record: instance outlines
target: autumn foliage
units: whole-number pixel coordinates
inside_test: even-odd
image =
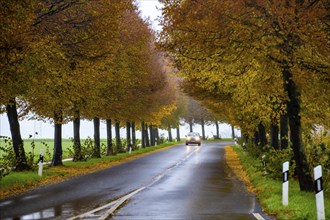
[[[329,1],[278,0],[274,1],[250,0],[240,0],[236,1],[224,0],[186,0],[182,1],[162,0],[164,4],[162,23],[164,27],[159,43],[160,47],[169,53],[179,71],[180,76],[184,78],[183,89],[189,94],[200,100],[228,123],[235,125],[241,129],[245,137],[251,137],[262,151],[267,143],[266,133],[270,134],[272,147],[276,149],[288,147],[288,130],[290,133],[290,142],[292,146],[301,189],[310,191],[314,189],[310,171],[308,167],[302,135],[309,134],[312,128],[317,125],[329,129],[330,100],[328,93],[330,83],[329,18]],[[278,142],[279,131],[281,135],[281,145]]]
[[[18,169],[27,169],[22,138],[19,129],[17,109],[24,115],[31,114],[33,118],[51,120],[55,125],[55,142],[52,165],[62,165],[61,125],[70,121],[74,121],[75,159],[81,159],[80,150],[79,122],[80,118],[86,118],[94,121],[95,139],[99,139],[97,131],[100,119],[126,122],[145,122],[159,124],[162,117],[174,110],[173,100],[174,94],[165,65],[164,57],[154,47],[155,35],[147,21],[143,20],[132,0],[100,0],[96,1],[82,0],[48,1],[31,0],[27,1],[12,1],[0,0],[0,13],[1,17],[0,28],[1,33],[0,50],[1,67],[0,72],[1,85],[0,90],[0,99],[1,111],[6,111],[8,116],[11,128],[14,148],[16,153]],[[99,147],[96,143],[94,155],[99,158]]]

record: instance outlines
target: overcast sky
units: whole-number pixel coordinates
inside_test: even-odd
[[[54,132],[54,128],[52,124],[39,121],[30,121],[24,120],[20,121],[20,125],[22,138],[27,138],[31,135],[34,135],[37,131],[38,135],[35,135],[35,138],[53,138]],[[161,14],[161,10],[162,4],[155,0],[135,0],[137,2],[143,18],[149,18],[153,28],[158,31],[162,29],[158,24],[157,19]],[[93,122],[84,120],[81,123],[81,138],[93,137]],[[7,117],[4,113],[0,117],[0,136],[11,136]],[[68,138],[73,136],[73,126],[71,122],[67,124],[62,126],[62,130],[63,138]],[[230,126],[224,124],[220,126],[220,135],[223,137],[231,137],[231,131]],[[208,126],[206,130],[206,136],[212,137],[216,133],[215,126]],[[105,123],[101,123],[101,138],[106,138],[106,127]],[[185,125],[180,127],[181,138],[188,132],[188,126]],[[201,129],[199,125],[196,125],[193,130],[201,133]],[[125,138],[126,132],[123,128],[121,131],[121,136]],[[172,136],[176,137],[175,129],[172,132]],[[161,131],[165,136],[167,137],[167,131]],[[137,137],[140,138],[140,133],[137,131]]]
[[[157,18],[161,16],[161,12],[162,4],[160,3],[156,0],[136,0],[137,4],[138,2],[139,10],[140,10],[143,17],[144,18],[149,18],[152,23],[153,30],[154,29],[158,31],[161,30],[161,27],[157,21]]]

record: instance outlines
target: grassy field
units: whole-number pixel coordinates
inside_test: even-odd
[[[32,152],[35,156],[35,160],[38,160],[39,156],[41,150],[43,150],[45,155],[45,161],[50,161],[52,158],[53,153],[54,141],[53,139],[24,139],[24,148],[26,153]],[[71,156],[69,153],[69,149],[73,149],[73,143],[71,139],[62,139],[63,159],[70,158]],[[4,146],[5,144],[4,140],[0,138],[0,146]],[[106,139],[101,139],[101,146],[102,144],[106,145]],[[223,141],[229,141],[233,139],[228,138],[224,138],[220,140]],[[212,139],[208,140],[203,140],[203,142],[215,141]],[[81,139],[81,143],[83,144],[85,140],[86,139]],[[184,142],[184,139],[180,140]]]
[[[268,177],[264,175],[262,171],[256,169],[258,161],[257,161],[242,150],[242,148],[235,146],[234,148],[237,153],[244,168],[247,172],[251,180],[254,190],[257,195],[259,201],[265,212],[275,217],[280,220],[293,219],[317,219],[316,208],[316,201],[314,192],[301,192],[299,188],[299,184],[297,180],[289,180],[289,206],[282,206],[282,180],[275,180]],[[326,219],[330,219],[330,192],[324,192],[324,201],[325,207]]]
[[[51,160],[51,157],[53,153],[54,141],[53,139],[25,139],[23,140],[24,144],[24,149],[26,153],[32,152],[35,156],[35,160],[38,160],[39,156],[41,150],[43,150],[45,154],[45,161],[47,161]],[[71,139],[62,139],[63,159],[69,158],[72,156],[70,155],[69,154],[69,149],[73,149],[73,143]],[[0,146],[4,146],[5,144],[4,140],[0,138]],[[101,144],[106,144],[106,139],[101,139]],[[81,143],[84,143],[85,139],[81,139]]]

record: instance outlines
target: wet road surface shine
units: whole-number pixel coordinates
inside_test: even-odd
[[[46,218],[57,219],[67,219],[98,208],[119,198],[119,200],[129,193],[141,189],[138,193],[133,195],[114,215],[112,219],[255,219],[252,214],[257,206],[254,195],[247,193],[242,183],[235,178],[225,162],[224,155],[224,143],[203,143],[202,146],[189,146],[179,145],[138,159],[121,165],[73,179],[56,185],[45,186],[22,195],[0,201],[1,219],[42,219]]]
[[[187,146],[185,150],[187,151],[198,148],[190,158],[167,174],[158,182],[142,191],[134,197],[112,217],[115,219],[134,219],[138,220],[147,219],[171,219],[175,220],[184,219],[257,219],[252,215],[257,205],[254,195],[247,192],[242,182],[238,181],[225,163],[224,150],[224,145],[217,143],[204,143],[201,147],[195,146]]]
[[[44,186],[21,195],[10,198],[4,200],[0,200],[0,219],[8,218],[9,219],[17,218],[34,219],[41,219],[37,216],[42,216],[46,215],[53,218],[64,219],[86,212],[103,205],[123,196],[132,191],[147,185],[157,176],[186,156],[187,152],[182,150],[180,146],[176,146],[171,148],[148,155],[111,168],[82,176],[57,184]]]

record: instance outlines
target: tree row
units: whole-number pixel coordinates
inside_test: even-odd
[[[261,150],[265,150],[267,143],[267,137],[269,133],[271,146],[276,149],[284,149],[292,145],[298,179],[302,190],[313,191],[314,187],[307,160],[302,136],[310,134],[313,129],[320,126],[329,129],[330,125],[330,98],[329,93],[330,84],[329,1],[287,0],[266,1],[256,0],[240,0],[236,1],[224,0],[189,0],[181,1],[161,0],[164,4],[162,25],[164,26],[158,45],[168,53],[183,80],[182,86],[185,92],[199,100],[221,118],[228,123],[240,128],[247,138],[254,140]]]
[[[172,112],[175,108],[175,87],[168,74],[167,65],[161,53],[157,51],[154,45],[155,35],[149,26],[148,22],[142,19],[136,7],[131,0],[102,0],[98,1],[80,0],[48,1],[33,0],[21,1],[12,1],[0,0],[0,14],[1,18],[0,27],[0,77],[1,81],[0,94],[1,111],[6,112],[8,117],[16,159],[16,170],[29,169],[25,156],[23,143],[20,133],[19,118],[33,114],[33,120],[51,120],[54,124],[54,150],[52,162],[54,166],[62,164],[61,125],[73,120],[75,160],[81,160],[80,127],[80,118],[94,120],[94,138],[95,144],[94,157],[100,157],[100,140],[99,133],[100,119],[107,120],[107,129],[111,131],[111,123],[116,124],[116,130],[120,122],[125,123],[129,126],[135,128],[135,123],[153,125],[160,125],[161,119]],[[110,141],[107,152],[111,152]]]

